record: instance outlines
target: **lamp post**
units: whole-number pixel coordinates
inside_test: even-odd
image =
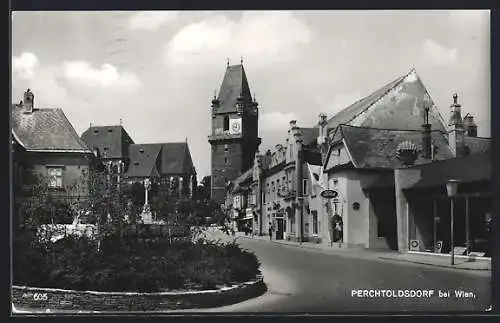
[[[451,179],[446,182],[446,187],[448,196],[450,197],[451,215],[450,223],[451,237],[450,236],[451,244],[451,265],[454,265],[454,201],[453,199],[457,192],[459,181],[454,179]]]

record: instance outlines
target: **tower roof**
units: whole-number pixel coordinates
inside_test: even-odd
[[[218,112],[224,113],[237,111],[236,105],[238,98],[241,94],[246,109],[252,101],[251,94],[245,72],[242,64],[238,65],[227,66],[227,68],[221,85],[217,99],[220,101],[220,105],[218,109]]]

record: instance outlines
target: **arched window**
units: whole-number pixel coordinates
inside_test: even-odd
[[[229,118],[228,116],[224,116],[223,123],[223,130],[225,131],[229,130]]]

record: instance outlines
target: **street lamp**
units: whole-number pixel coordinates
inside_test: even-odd
[[[459,181],[455,179],[451,179],[446,182],[446,187],[448,196],[450,197],[451,215],[450,228],[451,226],[451,265],[454,265],[454,201],[453,199],[457,192]]]

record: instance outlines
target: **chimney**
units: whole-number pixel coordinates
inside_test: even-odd
[[[25,113],[32,113],[34,110],[34,96],[30,89],[26,89],[28,90],[24,93],[24,102],[23,106],[25,107]]]
[[[321,153],[321,154],[322,161],[323,165],[326,160],[326,158],[328,150],[328,131],[327,127],[328,123],[326,119],[327,118],[326,114],[320,112],[319,116],[319,120],[318,124],[319,128],[319,135],[317,139],[317,143]]]
[[[477,137],[477,125],[474,120],[474,117],[468,113],[464,118],[463,121],[465,133],[465,136],[472,137]]]
[[[431,159],[431,125],[429,122],[429,113],[430,107],[426,105],[425,110],[424,123],[422,127],[423,127],[422,138],[422,142],[423,158],[427,160]]]
[[[455,93],[453,96],[454,103],[451,106],[451,113],[449,121],[448,142],[451,151],[454,157],[459,157],[465,155],[464,128],[463,121],[461,115],[461,106],[458,102],[458,95]]]

